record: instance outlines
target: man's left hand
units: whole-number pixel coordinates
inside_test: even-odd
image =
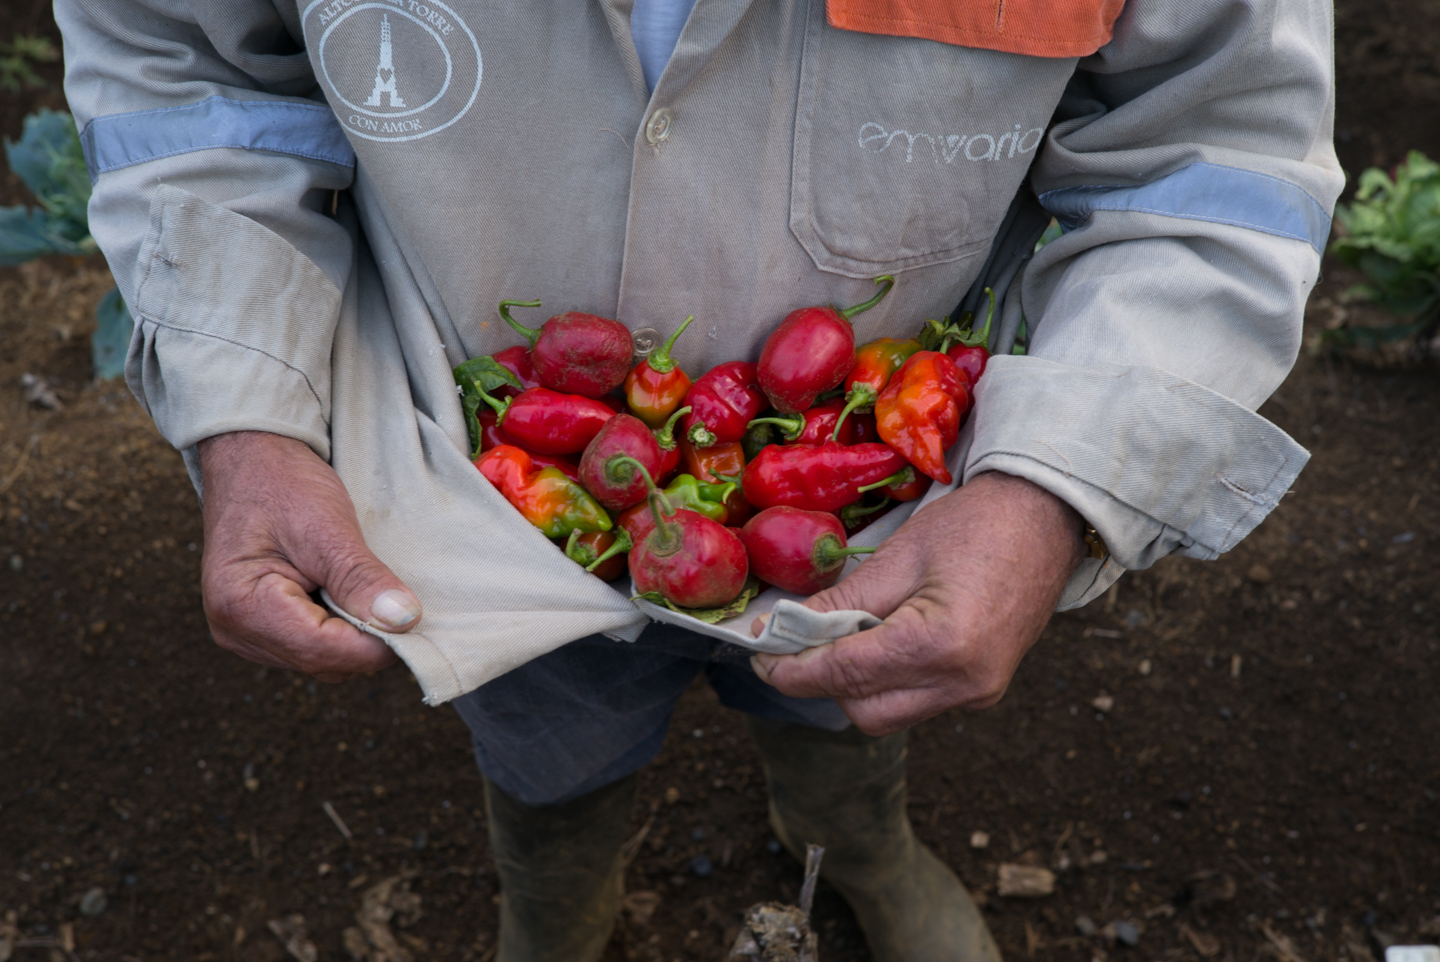
[[[992,705],[1002,697],[1023,655],[1034,644],[1051,615],[1068,578],[1085,553],[1080,516],[1068,505],[1029,481],[1001,473],[985,473],[912,515],[859,569],[839,584],[806,600],[807,607],[821,611],[857,608],[885,618],[883,625],[789,657],[759,654],[751,659],[758,676],[789,696],[836,698],[855,725],[870,735],[892,734],[951,708],[981,709]]]

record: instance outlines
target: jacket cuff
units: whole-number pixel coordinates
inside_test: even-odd
[[[151,208],[151,227],[140,253],[140,276],[133,307],[136,323],[127,358],[126,380],[168,442],[185,450],[204,438],[233,431],[256,430],[289,436],[307,443],[323,458],[329,458],[330,355],[342,294],[318,267],[283,238],[254,221],[172,186],[158,188]]]
[[[972,442],[965,459],[964,479],[992,469],[1026,478],[1071,504],[1101,534],[1112,556],[1104,562],[1083,563],[1066,590],[1061,606],[1072,607],[1098,595],[1125,568],[1144,568],[1173,552],[1207,561],[1234,547],[1274,509],[1307,461],[1310,454],[1277,427],[1246,408],[1198,384],[1157,369],[1140,366],[1101,365],[1082,369],[1034,357],[992,357],[976,392]]]

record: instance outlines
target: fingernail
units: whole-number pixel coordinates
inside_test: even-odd
[[[377,596],[372,603],[371,614],[372,621],[385,628],[394,629],[405,628],[417,620],[422,613],[418,600],[407,592],[397,589],[389,589]]]
[[[765,628],[772,617],[772,613],[765,613],[758,616],[752,623],[752,636],[759,637],[763,632]]]

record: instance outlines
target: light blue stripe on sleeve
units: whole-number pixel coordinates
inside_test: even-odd
[[[356,156],[332,110],[326,105],[276,101],[242,101],[213,96],[195,104],[95,117],[80,136],[91,181],[103,173],[153,160],[199,150],[226,148],[272,151],[353,167]]]
[[[1322,205],[1297,184],[1249,170],[1206,163],[1193,163],[1150,183],[1137,186],[1104,186],[1061,188],[1042,193],[1038,199],[1067,232],[1076,228],[1094,211],[1130,211],[1233,225],[1303,241],[1322,253],[1330,231],[1331,218]]]

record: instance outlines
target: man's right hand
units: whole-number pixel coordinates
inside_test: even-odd
[[[202,563],[203,604],[216,643],[256,663],[299,670],[329,683],[385,667],[397,659],[381,639],[360,631],[313,601],[308,595],[323,585],[341,609],[385,631],[404,632],[419,622],[422,607],[412,592],[366,546],[351,499],[335,471],[301,441],[267,433],[241,432],[210,437],[199,444],[204,490],[205,547]]]

